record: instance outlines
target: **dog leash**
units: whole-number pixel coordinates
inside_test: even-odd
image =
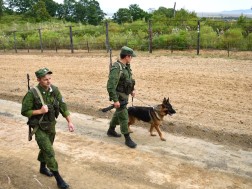
[[[135,97],[134,96],[135,99],[150,107],[154,107],[150,105],[139,99]],[[132,98],[132,107],[133,105],[133,96]]]

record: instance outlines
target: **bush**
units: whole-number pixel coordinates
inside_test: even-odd
[[[230,29],[225,32],[224,35],[221,36],[221,47],[225,49],[231,48],[234,49],[241,50],[245,49],[244,42],[244,38],[242,34],[242,30],[240,28],[236,28],[234,29]]]
[[[208,26],[202,26],[200,30],[200,46],[203,48],[216,48],[217,46],[218,40],[218,36],[216,32],[214,31],[212,27]]]

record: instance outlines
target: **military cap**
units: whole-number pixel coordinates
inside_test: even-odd
[[[121,49],[121,53],[119,54],[125,55],[129,55],[133,57],[136,57],[136,55],[133,50],[133,49],[130,48],[126,46],[123,46]]]
[[[41,68],[43,69],[39,69],[39,70],[35,72],[36,77],[39,78],[43,77],[48,74],[52,74],[52,70],[51,72],[48,68]]]

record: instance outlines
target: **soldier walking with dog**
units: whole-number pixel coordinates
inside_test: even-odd
[[[60,112],[64,118],[65,117],[68,123],[68,127],[70,132],[74,132],[74,126],[71,120],[69,110],[68,112],[67,106],[58,88],[51,84],[51,76],[52,72],[46,68],[42,68],[35,72],[37,78],[38,84],[36,87],[30,89],[26,94],[23,99],[22,104],[21,114],[29,118],[27,123],[29,127],[33,128],[32,133],[30,133],[29,140],[31,140],[32,134],[35,134],[35,138],[40,149],[38,156],[38,161],[40,161],[40,173],[50,177],[54,176],[57,182],[58,187],[62,189],[66,189],[70,187],[62,178],[59,173],[58,168],[58,164],[55,158],[55,152],[54,154],[53,144],[56,132],[55,127],[56,123],[56,119]]]
[[[113,137],[121,137],[121,134],[118,134],[115,130],[116,126],[120,124],[120,132],[124,135],[125,139],[125,143],[129,148],[134,148],[138,145],[130,139],[130,135],[128,129],[128,115],[127,106],[129,95],[130,93],[134,98],[135,94],[134,86],[136,81],[132,77],[132,72],[130,66],[131,58],[136,56],[133,50],[126,46],[122,46],[120,54],[120,59],[113,64],[110,70],[109,77],[107,84],[107,90],[109,95],[110,101],[113,101],[113,104],[116,109],[110,122],[109,128],[106,135]]]

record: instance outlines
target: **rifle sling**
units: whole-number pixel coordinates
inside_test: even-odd
[[[34,95],[34,96],[38,96],[39,97],[42,104],[44,107],[45,103],[44,100],[40,91],[37,87],[36,85],[35,87],[31,89]],[[36,125],[33,129],[31,133],[30,132],[30,137],[31,137],[35,134],[39,127],[39,125]],[[42,121],[45,114],[42,114],[44,115],[40,118],[39,123]],[[34,89],[36,90],[33,90]]]

